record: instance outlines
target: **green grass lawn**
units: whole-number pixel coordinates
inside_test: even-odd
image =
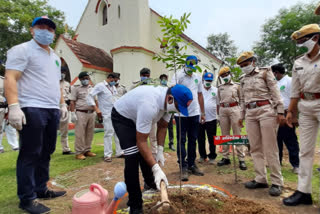
[[[18,152],[12,151],[7,142],[4,136],[3,143],[6,152],[0,155],[0,206],[1,204],[0,212],[1,214],[16,213],[21,213],[17,206],[18,202],[16,184],[16,179],[15,175],[16,163]],[[97,157],[92,158],[82,161],[75,160],[74,156],[62,155],[60,140],[58,137],[56,152],[52,156],[50,173],[50,177],[54,177],[80,168],[98,163],[103,161],[103,133],[96,133],[94,136],[94,141],[92,147],[93,152],[97,153]],[[313,197],[317,203],[319,199],[320,177],[319,172],[315,170],[319,165],[314,165],[313,188]],[[291,167],[289,163],[285,162],[282,168],[285,183],[288,182],[297,183],[297,176],[291,172]],[[254,177],[253,163],[247,160],[247,163],[249,170],[243,171],[238,170],[239,175],[252,180]],[[228,169],[218,169],[217,174],[233,174],[232,168]],[[69,136],[69,140],[70,148],[74,149],[74,136]],[[165,144],[165,151],[169,151],[168,146],[168,138]],[[218,128],[217,135],[220,135],[220,128]],[[222,157],[219,155],[218,160]]]

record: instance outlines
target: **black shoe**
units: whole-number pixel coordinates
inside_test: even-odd
[[[189,175],[188,170],[184,169],[183,168],[182,173],[181,181],[188,181],[188,179]]]
[[[68,152],[63,152],[62,155],[74,155],[75,153],[71,151],[66,151]]]
[[[143,209],[141,208],[131,208],[130,206],[130,209],[129,214],[143,214]]]
[[[269,190],[269,195],[274,196],[280,196],[282,192],[282,188],[280,186],[272,184],[272,185]]]
[[[245,182],[245,187],[249,189],[265,188],[268,188],[268,184],[266,183],[259,183],[254,180],[251,181],[246,183]]]
[[[219,166],[230,165],[231,164],[230,159],[221,158],[223,159],[221,160],[216,164]]]
[[[245,161],[239,161],[239,166],[240,170],[247,170],[247,167]]]
[[[200,171],[198,167],[195,165],[192,166],[188,168],[188,169],[191,174],[198,176],[204,176],[204,173]]]
[[[51,199],[64,196],[66,195],[66,191],[57,191],[49,190],[49,189],[43,193],[37,193],[37,198],[42,199]]]
[[[148,191],[150,191],[157,192],[157,188],[155,183],[154,182],[153,187],[149,186],[145,181],[144,183],[144,187],[143,192]]]
[[[292,195],[288,197],[283,199],[283,204],[287,206],[296,206],[300,204],[308,205],[312,205],[313,201],[312,202],[312,197],[310,193],[303,193],[297,190]]]
[[[176,151],[174,147],[174,144],[173,143],[169,143],[169,149],[173,151]]]
[[[20,202],[19,207],[21,209],[31,214],[45,214],[50,212],[50,208],[49,208],[44,205],[40,203],[35,200],[31,201],[27,203],[24,203]]]

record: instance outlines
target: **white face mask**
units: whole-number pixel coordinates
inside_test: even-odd
[[[224,82],[224,83],[228,83],[231,79],[231,75],[229,75],[227,76],[222,78]]]
[[[166,104],[166,109],[168,113],[178,113],[179,112],[176,108],[175,103],[173,98],[173,102],[171,104],[167,103]]]
[[[253,61],[251,64],[245,67],[241,68],[242,70],[245,74],[249,74],[253,71],[255,67],[253,65]]]
[[[210,87],[212,84],[212,82],[208,81],[204,81],[204,83],[203,83],[205,87]]]
[[[318,41],[313,41],[314,36],[313,38],[312,36],[312,38],[306,41],[302,44],[298,44],[297,47],[306,47],[308,49],[307,54],[308,54],[312,51],[314,47],[317,42]]]

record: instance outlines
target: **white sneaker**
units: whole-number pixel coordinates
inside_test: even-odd
[[[294,167],[292,170],[293,173],[295,174],[299,174],[299,168],[298,167]]]
[[[205,161],[205,159],[201,157],[200,157],[198,161],[200,163],[204,163]]]
[[[214,165],[214,163],[215,159],[209,159],[209,163],[210,165]]]

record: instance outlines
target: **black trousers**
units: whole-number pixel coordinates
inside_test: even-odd
[[[213,139],[216,134],[216,130],[217,126],[216,124],[216,120],[211,120],[213,121],[205,122],[204,124],[200,124],[199,128],[198,137],[198,148],[200,156],[205,159],[208,157],[210,158],[208,159],[215,159],[217,156],[216,151],[216,147],[214,144],[214,139]],[[207,134],[207,136],[209,144],[209,150],[210,152],[207,156],[206,147],[206,138],[205,134]]]
[[[27,124],[23,126],[23,129],[19,132],[20,140],[19,152],[16,169],[18,197],[22,203],[27,203],[37,198],[37,193],[44,193],[47,189],[47,183],[49,180],[49,166],[51,155],[55,151],[56,145],[57,132],[59,124],[60,112],[58,109],[50,109],[27,107],[22,109],[26,117]]]
[[[173,116],[171,116],[171,118],[168,124],[169,139],[169,146],[171,143],[172,145],[174,140],[173,127]]]
[[[131,120],[126,118],[121,115],[113,107],[111,115],[112,123],[115,131],[119,139],[121,148],[124,152],[125,160],[124,176],[127,187],[129,198],[127,205],[132,208],[138,209],[142,208],[143,203],[142,196],[139,179],[139,166],[140,166],[145,183],[150,187],[156,189],[156,186],[154,182],[154,177],[150,166],[146,162],[140,153],[136,145],[136,127],[135,123]]]
[[[279,152],[279,159],[281,164],[282,164],[283,152],[283,143],[285,144],[288,150],[289,154],[289,161],[293,167],[299,167],[299,144],[297,138],[296,132],[295,131],[295,127],[293,128],[288,127],[290,126],[285,125],[284,126],[280,126],[278,130],[277,137]]]

